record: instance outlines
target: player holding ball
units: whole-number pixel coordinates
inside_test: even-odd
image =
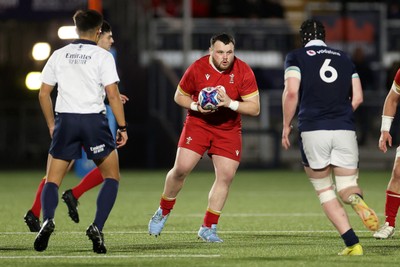
[[[212,37],[210,41],[209,55],[203,56],[192,64],[186,71],[179,83],[174,98],[175,102],[182,107],[188,109],[186,120],[179,140],[174,167],[167,174],[159,207],[151,219],[148,226],[150,235],[159,236],[175,204],[177,196],[182,188],[186,178],[201,159],[205,151],[211,157],[215,172],[215,180],[208,195],[208,203],[203,221],[198,232],[198,237],[207,242],[223,242],[217,234],[217,224],[228,195],[229,189],[240,162],[242,150],[241,125],[241,114],[253,116],[257,116],[260,112],[259,93],[254,73],[249,66],[234,55],[235,40],[230,34],[222,33]],[[218,95],[218,109],[204,109],[198,103],[198,97],[200,90],[208,87],[217,87]]]

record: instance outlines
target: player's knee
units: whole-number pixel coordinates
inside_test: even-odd
[[[120,174],[119,172],[115,172],[105,171],[106,172],[102,172],[103,179],[109,178],[112,179],[119,181],[120,179]]]
[[[169,179],[173,179],[179,181],[184,181],[186,177],[190,174],[190,171],[185,169],[175,167],[169,171],[167,175],[167,176]]]
[[[328,177],[317,179],[313,178],[309,178],[309,179],[317,193],[321,204],[323,204],[331,200],[336,198],[336,195],[334,189],[332,178],[329,175]]]

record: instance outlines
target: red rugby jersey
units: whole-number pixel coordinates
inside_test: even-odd
[[[400,94],[400,70],[399,68],[396,74],[394,79],[395,91],[396,93]]]
[[[210,56],[208,55],[197,60],[187,69],[178,86],[180,92],[186,95],[190,95],[194,101],[198,101],[198,95],[201,90],[206,87],[210,87],[223,86],[231,99],[240,101],[258,94],[258,89],[255,77],[251,68],[244,62],[236,57],[234,57],[234,62],[232,67],[230,70],[222,72],[217,71],[210,63]],[[241,127],[241,118],[239,113],[228,108],[222,107],[212,114],[205,115],[195,111],[189,110],[187,116],[186,121],[188,121],[196,123],[207,124],[223,129],[230,129],[238,127]]]

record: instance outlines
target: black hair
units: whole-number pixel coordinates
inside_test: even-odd
[[[77,28],[78,32],[87,32],[91,30],[94,30],[99,27],[103,24],[103,16],[98,12],[94,10],[90,10],[82,11],[84,10],[79,10],[74,14],[73,18],[75,25]]]
[[[103,20],[103,23],[101,27],[101,33],[110,32],[112,31],[111,26],[106,20]]]
[[[319,21],[315,19],[309,19],[305,21],[301,25],[299,33],[300,31],[301,40],[303,44],[304,47],[309,41],[317,39],[324,41],[325,41],[325,29],[323,24]]]
[[[233,36],[226,33],[220,33],[222,34],[218,34],[211,37],[210,42],[210,46],[212,46],[214,45],[216,41],[220,41],[226,45],[230,43],[233,43],[231,44],[235,45],[235,40]]]

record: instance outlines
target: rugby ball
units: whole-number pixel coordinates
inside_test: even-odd
[[[199,93],[198,98],[198,102],[201,107],[205,110],[215,110],[219,107],[216,106],[219,104],[217,88],[219,87],[204,87]]]

